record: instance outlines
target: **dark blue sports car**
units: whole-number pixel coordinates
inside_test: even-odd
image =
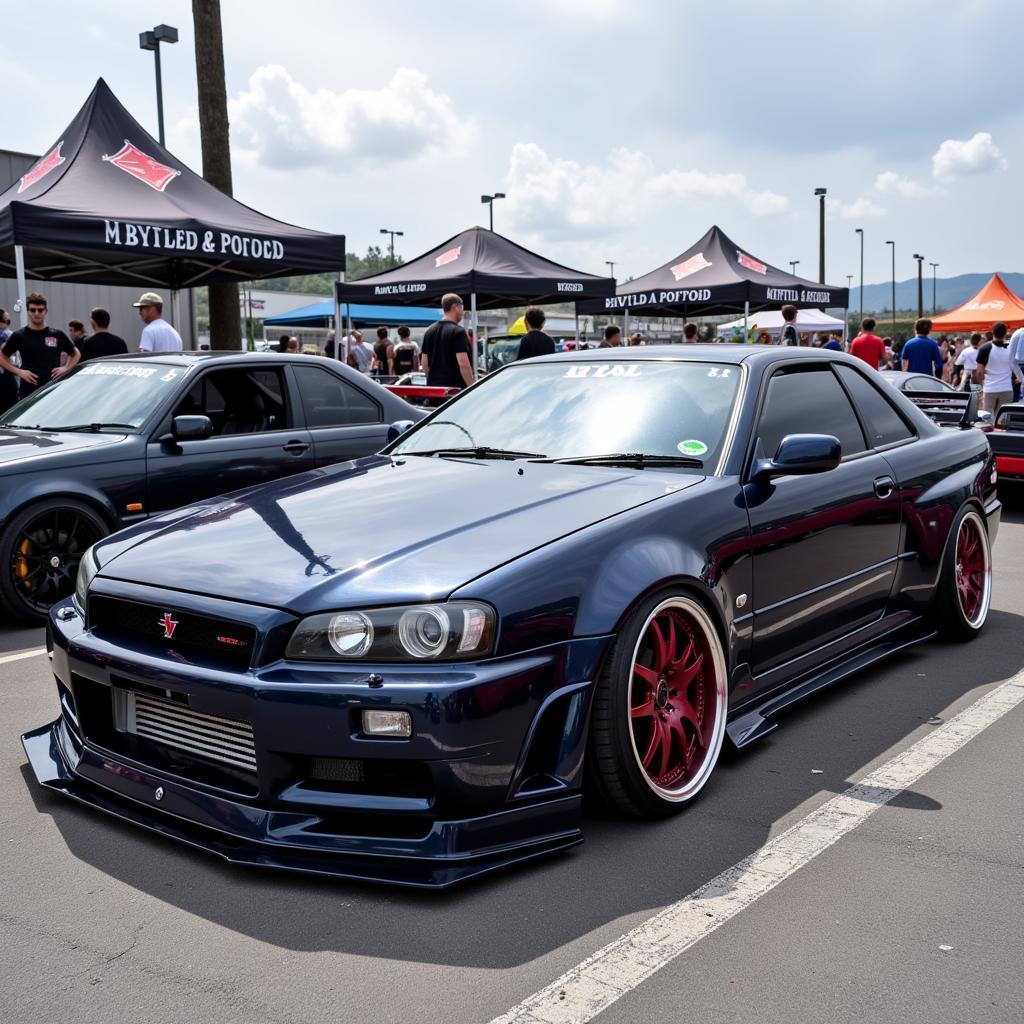
[[[786,705],[933,634],[972,639],[985,625],[991,592],[991,546],[1000,516],[990,448],[980,431],[941,429],[856,358],[814,349],[695,345],[561,354],[506,366],[397,438],[384,453],[181,508],[101,540],[83,557],[75,596],[52,609],[48,633],[62,714],[57,721],[23,737],[38,782],[81,802],[234,862],[439,887],[580,842],[583,790],[634,816],[677,812],[706,787],[725,739],[741,748],[771,730]]]

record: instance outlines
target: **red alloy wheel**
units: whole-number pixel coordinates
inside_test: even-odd
[[[972,627],[977,627],[983,622],[987,614],[990,592],[991,569],[988,551],[987,536],[976,514],[970,513],[962,520],[957,534],[955,572],[957,595],[963,616]]]
[[[702,610],[683,598],[664,602],[653,612],[641,634],[633,659],[630,689],[630,723],[634,752],[648,784],[661,797],[676,802],[689,799],[703,786],[717,759],[724,733],[726,699],[724,669],[710,621]]]

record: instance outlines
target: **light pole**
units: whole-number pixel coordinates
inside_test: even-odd
[[[481,202],[488,205],[490,218],[489,223],[490,229],[493,233],[494,228],[493,211],[493,202],[498,199],[502,199],[506,198],[506,193],[497,192],[492,195],[481,195]]]
[[[165,144],[164,122],[162,96],[162,85],[160,51],[160,43],[174,44],[178,42],[178,29],[164,24],[156,26],[153,30],[140,33],[139,38],[140,49],[153,51],[155,58],[156,90],[158,121],[158,139],[161,146]]]
[[[791,272],[795,277],[796,273],[796,268],[799,264],[800,260],[790,260],[789,263],[791,267]]]
[[[615,276],[614,272],[615,262],[613,261],[604,261],[609,268],[609,276],[613,278]]]
[[[856,228],[855,231],[860,237],[860,317],[863,321],[864,307],[864,232],[862,228]]]
[[[827,188],[815,188],[814,195],[819,198],[819,282],[825,284],[825,197],[827,193]]]
[[[395,236],[403,237],[405,232],[388,229],[380,229],[380,234],[389,235],[389,254],[390,262],[394,265],[394,240]]]
[[[936,291],[936,269],[941,264],[934,262],[928,262],[933,271],[933,315],[937,314]]]
[[[891,285],[892,291],[891,295],[892,315],[892,329],[893,339],[895,342],[896,326],[896,292],[895,269],[895,244],[894,240],[887,240],[886,244],[891,247],[892,268],[891,273]]]
[[[917,315],[919,319],[923,317],[923,264],[925,257],[919,254],[913,254],[913,259],[917,260],[918,266],[917,270],[918,278],[918,313]]]

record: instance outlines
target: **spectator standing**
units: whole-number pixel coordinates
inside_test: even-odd
[[[698,325],[694,323],[689,322],[684,325],[683,332],[683,344],[697,343],[699,339]]]
[[[380,325],[377,329],[377,340],[373,345],[374,356],[371,366],[371,370],[377,376],[394,376],[395,371],[394,362],[394,347],[389,338],[389,328]]]
[[[463,388],[471,386],[473,380],[471,357],[472,350],[467,333],[461,325],[464,309],[462,298],[453,292],[443,295],[442,304],[443,318],[429,327],[424,335],[421,357],[421,369],[427,374],[427,386]]]
[[[598,347],[600,348],[621,347],[621,329],[616,324],[609,324],[605,327],[604,334],[604,338]]]
[[[75,319],[68,321],[68,334],[71,339],[77,348],[81,349],[81,345],[87,336],[82,321]]]
[[[279,338],[277,344],[277,352],[282,353],[287,352],[290,340],[290,336],[286,334],[279,335]]]
[[[983,393],[982,403],[985,410],[991,413],[994,422],[1001,407],[1013,400],[1013,380],[1019,378],[1020,370],[1010,361],[1010,350],[1006,340],[1007,328],[1005,323],[997,322],[993,327],[993,340],[981,346],[978,352],[976,372],[981,382]]]
[[[916,336],[905,343],[900,353],[903,372],[908,372],[926,374],[941,378],[943,363],[943,357],[938,345],[929,336],[933,323],[927,318],[920,318],[914,323]]]
[[[959,386],[963,391],[969,391],[976,382],[977,355],[981,342],[981,332],[973,332],[967,343],[956,358],[956,364],[961,370]]]
[[[419,364],[419,350],[417,346],[411,339],[411,333],[409,327],[403,326],[398,328],[398,343],[394,348],[394,374],[401,376],[415,371]]]
[[[1017,374],[1013,378],[1014,402],[1021,400],[1021,381],[1024,377],[1024,325],[1013,332],[1009,340],[1009,355],[1012,366],[1016,368]]]
[[[323,351],[324,356],[331,359],[336,358],[335,346],[336,342],[336,332],[330,329],[327,334]],[[287,336],[282,336],[282,341],[287,343]]]
[[[140,339],[139,348],[140,352],[181,352],[183,348],[182,340],[177,330],[162,317],[163,299],[158,293],[148,292],[143,294],[133,306],[138,309],[140,317],[144,324]]]
[[[837,351],[843,351],[843,347],[841,341],[834,335],[825,335],[826,339],[821,348]]]
[[[875,334],[876,320],[871,317],[865,317],[861,322],[861,333],[850,343],[850,354],[860,359],[875,369],[879,369],[885,355],[886,345],[882,338]]]
[[[525,311],[524,320],[529,330],[520,343],[515,360],[520,360],[543,355],[553,354],[555,350],[555,344],[552,338],[543,331],[546,315],[540,307],[532,306]]]
[[[364,342],[362,332],[354,331],[349,340],[347,362],[349,366],[364,374],[369,375],[374,354],[373,349],[368,343]]]
[[[0,368],[0,414],[6,411],[18,401],[18,378],[10,371]],[[10,335],[10,314],[0,307],[0,351]]]
[[[105,308],[96,307],[90,312],[91,335],[79,344],[82,362],[101,357],[124,354],[128,352],[128,346],[124,339],[109,331],[110,313]]]
[[[292,336],[287,339],[287,346],[285,351],[288,353],[300,353],[301,350],[298,336]]]
[[[795,306],[788,304],[781,307],[781,311],[784,323],[780,335],[780,344],[790,346],[798,346],[800,342],[796,326],[797,310]]]
[[[47,299],[39,292],[30,292],[26,298],[29,325],[11,333],[0,349],[0,368],[20,378],[19,398],[23,399],[40,387],[63,376],[80,361],[80,353],[69,337],[61,330],[49,327],[46,323]],[[20,353],[21,367],[16,367],[9,358]],[[65,365],[61,365],[61,353],[68,356]]]

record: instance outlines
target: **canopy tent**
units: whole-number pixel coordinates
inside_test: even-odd
[[[798,332],[844,332],[846,326],[843,320],[832,316],[818,309],[802,309],[798,311],[795,324]],[[772,335],[780,335],[784,321],[781,312],[776,310],[766,310],[750,317],[747,328],[756,328],[758,332],[765,331]],[[733,321],[717,325],[717,332],[720,337],[727,337],[738,331],[744,331],[744,319],[740,318]]]
[[[847,308],[849,289],[810,281],[782,271],[751,255],[737,245],[715,225],[703,237],[673,260],[641,277],[620,285],[613,297],[598,301],[577,301],[577,313],[608,313],[633,312],[647,316],[678,316],[747,313],[791,304],[801,308],[814,307]]]
[[[439,308],[419,307],[399,307],[387,305],[360,305],[343,306],[343,315],[350,317],[353,327],[362,327],[370,325],[405,326],[424,326],[436,321],[442,316]],[[301,327],[330,327],[334,322],[336,308],[334,300],[326,299],[263,320],[264,326]]]
[[[43,158],[0,196],[0,274],[19,277],[19,294],[25,295],[24,277],[47,281],[101,282],[177,289],[213,283],[342,270],[345,264],[345,237],[300,228],[262,215],[215,188],[164,149],[138,124],[100,78],[81,110]]]
[[[973,297],[958,307],[946,313],[932,317],[933,332],[990,330],[995,322],[1003,321],[1011,331],[1024,326],[1024,301],[1008,288],[997,272]]]

